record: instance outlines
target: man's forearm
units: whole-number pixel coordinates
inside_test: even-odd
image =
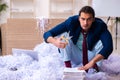
[[[98,54],[91,60],[94,64],[95,63],[105,58],[100,54]]]
[[[101,54],[97,54],[89,63],[84,66],[77,68],[80,70],[86,70],[94,66],[96,62],[97,62],[103,59],[104,58]]]

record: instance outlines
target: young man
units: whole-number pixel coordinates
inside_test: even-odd
[[[87,70],[93,67],[94,68],[96,68],[98,70],[96,63],[101,60],[103,59],[107,59],[110,54],[112,53],[113,49],[113,44],[111,35],[107,28],[107,26],[101,19],[97,18],[95,18],[95,13],[92,7],[88,6],[85,6],[79,11],[79,15],[72,16],[70,17],[66,20],[60,24],[59,24],[52,29],[44,33],[44,38],[46,42],[54,44],[54,45],[60,49],[60,52],[63,57],[63,58],[65,62],[65,66],[68,67],[72,67],[74,65],[78,65],[82,63],[83,63],[83,66],[78,69],[83,70]],[[60,40],[62,39],[61,37],[57,38],[55,37],[66,32],[70,32],[69,35],[73,37],[68,41],[70,42],[64,42]],[[96,45],[100,47],[101,47],[102,44],[102,48],[98,49],[95,50],[96,46]],[[86,54],[87,58],[83,56],[85,56]],[[86,34],[86,37],[83,35]],[[83,43],[84,41],[85,43]],[[85,41],[86,39],[86,42]]]

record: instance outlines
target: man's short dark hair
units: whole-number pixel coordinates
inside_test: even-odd
[[[86,6],[82,7],[82,8],[79,12],[79,17],[81,14],[81,12],[92,14],[93,18],[95,17],[95,13],[93,8],[89,6]]]

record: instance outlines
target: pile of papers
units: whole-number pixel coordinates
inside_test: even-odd
[[[78,68],[64,68],[63,79],[64,80],[85,80],[85,78],[86,72],[83,70],[78,70]]]

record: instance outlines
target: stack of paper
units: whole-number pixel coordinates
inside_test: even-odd
[[[65,68],[64,71],[63,76],[63,80],[84,80],[85,78],[85,73],[87,73],[83,70],[79,70],[76,68]]]

